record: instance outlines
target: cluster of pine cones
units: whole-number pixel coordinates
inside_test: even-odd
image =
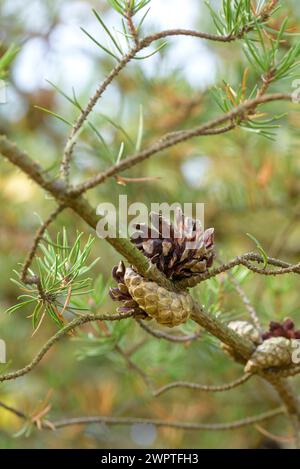
[[[252,342],[256,349],[246,364],[245,368],[245,372],[255,372],[261,369],[284,367],[289,366],[293,364],[292,354],[299,347],[300,331],[295,329],[295,324],[291,319],[287,318],[282,323],[278,322],[270,322],[269,326],[269,330],[261,334],[254,325],[246,321],[232,321],[227,325],[238,334]],[[228,346],[223,346],[223,349],[235,358],[234,353]]]
[[[198,275],[207,271],[212,265],[214,257],[214,229],[203,231],[202,227],[197,221],[185,216],[179,210],[175,218],[175,226],[170,223],[159,214],[152,214],[151,220],[152,225],[136,225],[136,231],[131,238],[132,243],[168,278],[176,281]],[[118,285],[110,290],[110,295],[113,300],[122,303],[117,309],[118,312],[133,312],[136,317],[147,319],[155,319],[158,323],[171,327],[184,323],[189,317],[193,308],[191,296],[185,291],[176,292],[170,291],[143,277],[136,272],[133,267],[126,267],[121,260],[118,265],[113,268],[112,275]],[[255,347],[255,351],[246,364],[245,371],[251,373],[262,369],[288,366],[292,364],[292,352],[299,344],[300,330],[295,330],[294,322],[287,318],[283,323],[271,322],[268,331],[262,333],[252,324],[246,321],[232,321],[227,325],[238,334],[252,342]],[[222,345],[225,350],[238,360],[233,351],[228,346]]]
[[[149,260],[153,264],[170,279],[179,280],[204,273],[212,265],[214,256],[214,229],[204,231],[200,223],[188,217],[184,217],[182,211],[176,211],[175,224],[170,223],[160,214],[151,213],[151,226],[145,225],[136,225],[136,231],[131,237],[132,242]],[[116,311],[123,312],[133,312],[138,317],[154,319],[160,323],[172,327],[186,322],[192,310],[192,301],[187,292],[172,292],[142,277],[132,268],[126,268],[122,261],[118,266],[114,266],[112,274],[117,283],[117,287],[110,289],[110,295],[113,300],[123,303]]]

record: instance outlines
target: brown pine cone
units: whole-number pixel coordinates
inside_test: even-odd
[[[248,361],[245,367],[245,372],[254,372],[260,369],[263,369],[275,367],[283,367],[292,364],[292,359],[291,355],[293,350],[293,341],[283,337],[273,337],[266,340],[260,345],[257,348]]]
[[[134,316],[144,319],[148,318],[147,313],[141,309],[136,301],[132,297],[129,292],[127,287],[125,284],[124,277],[126,269],[124,264],[121,260],[118,265],[113,268],[112,273],[113,277],[117,283],[118,286],[114,288],[110,288],[109,293],[111,298],[115,301],[122,302],[122,306],[117,308],[117,312],[132,312],[136,315]]]
[[[214,256],[214,229],[211,228],[204,231],[199,221],[184,216],[181,210],[177,210],[175,216],[175,225],[168,222],[161,214],[151,213],[151,226],[140,224],[136,225],[137,231],[131,236],[131,240],[144,255],[150,259],[153,264],[170,279],[178,280],[194,276],[204,272],[212,265]],[[192,242],[194,246],[188,244]]]
[[[132,269],[128,267],[125,272],[124,279],[125,284],[131,297],[143,311],[153,318],[159,323],[171,327],[173,327],[186,322],[192,312],[193,304],[192,299],[188,293],[180,293],[172,292],[162,287],[158,286],[155,282],[147,281]]]
[[[253,344],[257,345],[261,343],[261,339],[259,331],[257,330],[253,324],[247,321],[244,321],[238,320],[236,321],[231,321],[228,325],[229,328],[233,330],[238,334],[246,338],[252,342]]]

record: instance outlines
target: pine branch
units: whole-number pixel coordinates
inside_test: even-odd
[[[19,418],[26,420],[27,419],[27,415],[21,411],[13,407],[2,402],[0,402],[0,407],[9,412],[13,414]]]
[[[55,429],[57,429],[75,425],[83,425],[99,423],[104,423],[110,425],[129,425],[138,424],[153,425],[160,427],[170,428],[195,431],[203,430],[210,431],[221,431],[232,430],[250,426],[258,422],[262,422],[273,418],[284,413],[284,408],[279,407],[270,411],[262,413],[258,415],[227,423],[214,423],[210,424],[175,421],[174,422],[157,419],[136,418],[99,416],[81,417],[57,420],[52,422]]]
[[[244,102],[227,113],[195,128],[184,131],[180,131],[170,135],[168,134],[164,136],[156,142],[140,152],[137,153],[114,165],[107,170],[91,178],[85,182],[70,189],[69,194],[74,196],[78,196],[102,183],[111,177],[138,164],[152,156],[166,149],[193,138],[210,135],[210,131],[223,124],[230,121],[230,125],[226,129],[232,130],[232,122],[236,119],[247,120],[248,117],[259,105],[271,102],[284,100],[291,101],[292,97],[290,94],[282,93],[274,93],[268,95],[260,96]]]
[[[148,389],[152,390],[153,387],[152,382],[152,381],[149,377],[145,372],[145,371],[140,368],[130,357],[122,348],[122,347],[117,344],[115,346],[115,350],[122,356],[127,364],[128,368],[132,370],[139,375],[145,384]]]
[[[140,51],[150,46],[152,43],[164,38],[175,36],[189,36],[210,41],[224,43],[229,43],[241,39],[256,28],[259,22],[263,23],[267,21],[275,8],[276,2],[269,8],[263,9],[257,17],[255,21],[250,24],[245,25],[235,32],[231,32],[227,35],[213,34],[186,29],[181,28],[165,30],[148,36],[139,41],[138,32],[135,27],[132,20],[132,10],[126,6],[125,15],[129,28],[129,30],[134,40],[135,45],[119,61],[117,65],[113,68],[109,74],[98,87],[95,93],[89,100],[85,108],[82,109],[79,116],[73,126],[65,147],[60,170],[62,178],[69,184],[69,179],[70,165],[73,151],[75,146],[81,129],[87,118],[109,85],[127,65],[131,60],[135,58]]]
[[[51,193],[58,200],[74,210],[74,211],[95,230],[98,220],[95,212],[85,199],[81,197],[75,198],[69,194],[66,188],[66,184],[61,180],[54,181],[44,178],[42,168],[35,162],[30,159],[28,155],[20,150],[5,137],[0,137],[0,153],[11,161],[10,162],[17,166],[42,187]],[[192,319],[209,332],[231,347],[237,350],[240,355],[247,360],[253,351],[253,345],[250,341],[243,339],[219,320],[213,317],[201,306],[194,301]],[[176,286],[159,271],[155,265],[149,263],[148,259],[128,240],[124,238],[106,238],[106,241],[110,243],[115,249],[137,268],[141,275],[156,282],[160,285],[172,291],[176,290]]]
[[[299,399],[291,385],[285,380],[278,378],[263,375],[272,385],[276,391],[280,399],[280,401],[284,403],[286,410],[288,416],[294,433],[294,437],[295,443],[298,448],[299,444],[299,433],[300,411],[300,403]]]
[[[201,332],[196,333],[191,335],[177,335],[179,336],[172,335],[160,330],[154,329],[149,326],[143,321],[140,319],[136,319],[136,321],[140,326],[141,328],[154,337],[159,339],[163,339],[174,343],[185,343],[190,342],[196,340],[200,337],[201,337]]]
[[[228,276],[235,289],[239,295],[248,312],[254,326],[260,331],[262,329],[260,320],[259,319],[257,311],[255,309],[251,303],[248,297],[235,278],[231,272],[227,272],[227,276]]]
[[[142,418],[99,416],[89,416],[61,419],[56,421],[40,420],[39,425],[40,429],[53,431],[75,425],[103,424],[114,425],[132,425],[136,424],[153,425],[160,427],[170,428],[194,431],[200,430],[209,431],[223,431],[232,430],[245,427],[250,426],[256,423],[266,421],[285,413],[283,406],[278,408],[250,417],[227,423],[197,423],[176,421],[170,422],[158,419],[152,419]],[[0,403],[0,407],[1,407],[24,420],[31,418],[24,413],[3,403]]]
[[[110,84],[133,58],[140,49],[140,45],[134,48],[127,54],[122,58],[110,73],[103,81],[96,90],[94,94],[89,100],[87,105],[81,112],[77,120],[74,124],[72,128],[71,132],[68,138],[63,154],[62,162],[60,170],[61,176],[68,184],[69,178],[70,165],[73,151],[78,137],[81,129],[89,115],[92,111],[96,104]]]
[[[177,388],[184,388],[206,392],[213,392],[211,393],[220,392],[224,392],[235,388],[241,385],[250,379],[252,375],[248,373],[244,375],[240,378],[230,383],[225,384],[221,385],[204,385],[196,383],[189,382],[183,381],[177,381],[168,384],[156,390],[154,394],[156,397],[172,389]]]
[[[191,288],[195,286],[199,283],[208,279],[214,277],[230,270],[234,268],[235,266],[242,265],[246,267],[250,270],[263,275],[280,275],[288,273],[300,274],[300,264],[295,264],[293,265],[283,261],[269,257],[267,257],[267,263],[274,266],[281,267],[279,269],[275,269],[271,270],[257,268],[249,262],[252,261],[259,263],[264,263],[264,260],[262,256],[258,254],[250,252],[243,255],[237,257],[228,262],[223,264],[220,266],[210,270],[206,273],[176,282],[177,287],[183,289],[189,287]]]
[[[28,373],[38,365],[38,364],[46,354],[53,346],[57,342],[75,329],[87,323],[97,321],[117,321],[128,318],[132,317],[132,313],[118,313],[114,314],[87,314],[70,322],[69,324],[61,329],[48,340],[30,363],[24,367],[16,371],[10,372],[6,374],[0,375],[0,382],[11,380],[18,378]]]

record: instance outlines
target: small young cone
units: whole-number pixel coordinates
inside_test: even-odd
[[[233,330],[238,334],[246,338],[256,345],[260,344],[261,342],[261,337],[259,332],[252,323],[251,323],[247,321],[231,321],[228,325],[229,328]]]
[[[293,350],[292,347],[292,341],[286,338],[282,337],[273,337],[266,340],[260,345],[257,348],[248,361],[245,368],[245,372],[254,372],[260,369],[263,369],[275,367],[283,367],[292,364],[292,359],[291,355]]]
[[[150,316],[155,319],[158,323],[171,327],[179,325],[187,321],[192,311],[192,300],[188,293],[176,293],[159,286],[155,282],[147,281],[132,269],[127,267],[124,278],[125,284],[132,298],[139,306],[143,310]]]
[[[241,336],[249,340],[256,346],[261,343],[261,337],[259,332],[251,322],[245,321],[232,321],[228,323],[228,327],[234,331]],[[231,347],[223,343],[221,346],[223,350],[227,353],[238,362],[243,361],[233,350]]]
[[[282,323],[278,322],[271,321],[269,325],[269,330],[265,332],[262,336],[263,340],[270,339],[268,338],[275,337],[284,337],[288,339],[300,339],[300,330],[296,330],[294,322],[289,318],[285,318],[283,322]]]

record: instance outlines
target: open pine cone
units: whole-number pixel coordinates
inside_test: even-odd
[[[179,209],[175,214],[175,225],[171,224],[159,214],[153,213],[151,215],[152,226],[143,224],[136,225],[137,231],[131,236],[131,240],[144,255],[150,259],[152,263],[170,279],[175,280],[179,280],[201,274],[212,266],[214,255],[214,229],[210,228],[204,231],[199,221],[184,216]],[[192,249],[189,243],[193,243]]]
[[[272,337],[284,337],[288,339],[300,339],[300,330],[295,330],[295,325],[293,321],[288,318],[283,321],[283,323],[275,322],[271,321],[269,325],[269,331],[265,332],[262,336],[263,340],[266,340]]]

